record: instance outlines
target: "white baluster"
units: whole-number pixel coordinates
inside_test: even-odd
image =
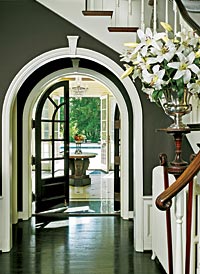
[[[177,21],[178,17],[177,6],[175,0],[173,2],[174,19],[174,33],[177,33]]]
[[[183,274],[183,240],[182,229],[184,210],[184,191],[180,191],[175,198],[175,207],[176,225],[176,237],[175,252],[174,269],[174,273],[177,274]]]
[[[168,23],[169,21],[169,7],[168,0],[166,0],[165,3],[165,22]]]
[[[90,0],[89,2],[89,6],[88,10],[95,10],[95,0]]]
[[[199,97],[197,101],[196,99],[197,103],[197,112],[196,110],[197,114],[197,118],[196,122],[199,123],[200,121],[200,101]]]
[[[120,0],[116,0],[115,8],[115,12],[114,16],[115,14],[114,21],[114,25],[117,26],[117,23],[120,22]]]
[[[157,30],[157,0],[154,0],[153,11],[153,32],[155,33]]]
[[[193,121],[192,122],[194,123],[198,123],[199,109],[199,104],[198,100],[194,100],[194,99],[193,97],[193,101],[195,101],[194,108],[194,112]]]
[[[145,27],[144,18],[144,0],[141,0],[141,28],[144,32]]]
[[[128,7],[129,15],[132,15],[132,0],[128,0]]]
[[[195,250],[196,245],[198,242],[198,237],[196,234],[196,227],[198,227],[198,221],[197,217],[198,209],[198,202],[197,198],[199,193],[199,187],[197,183],[197,177],[194,177],[193,182],[193,188],[192,213],[192,218],[191,235],[191,240],[190,257],[190,272],[188,273],[196,273],[195,269],[196,267],[196,254],[195,256],[196,250]],[[197,199],[197,203],[196,201]]]
[[[200,274],[200,209],[199,211],[200,203],[200,171],[197,175],[197,179],[196,188],[199,189],[195,192],[198,192],[197,201],[197,216],[196,214],[197,222],[197,259],[196,268],[197,266],[196,273],[199,274]]]

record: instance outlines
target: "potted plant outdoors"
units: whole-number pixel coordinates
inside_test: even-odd
[[[140,29],[137,31],[138,37],[140,41],[137,43],[125,43],[125,48],[124,52],[121,56],[121,60],[124,64],[126,70],[122,76],[124,78],[131,74],[133,81],[138,77],[142,83],[142,91],[146,93],[151,101],[163,106],[165,113],[174,118],[174,123],[169,127],[178,129],[187,127],[182,121],[182,116],[192,110],[190,102],[191,95],[199,95],[200,91],[200,39],[194,31],[183,30],[175,34],[171,26],[167,23],[161,22],[162,27],[165,29],[165,32],[153,34],[150,28],[147,28],[145,32]]]
[[[85,138],[85,136],[81,134],[75,134],[74,138],[76,145],[75,155],[76,154],[82,154],[81,145],[83,142]]]

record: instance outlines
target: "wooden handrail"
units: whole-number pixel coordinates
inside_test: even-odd
[[[189,26],[200,36],[200,27],[190,16],[184,5],[181,0],[175,0],[175,1],[180,12],[182,16]]]
[[[157,197],[156,202],[156,206],[161,210],[166,210],[170,208],[172,201],[171,203],[171,199],[183,189],[193,178],[198,172],[200,169],[200,152],[198,152],[198,153],[190,164],[185,170],[172,185],[171,185],[163,192]]]

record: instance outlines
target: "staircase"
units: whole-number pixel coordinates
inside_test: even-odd
[[[123,44],[126,42],[135,41],[136,37],[136,31],[139,26],[140,28],[140,0],[136,0],[132,1],[122,0],[118,1],[112,0],[107,1],[105,0],[90,1],[78,0],[70,0],[66,1],[58,0],[35,0],[39,3],[43,5],[57,14],[70,22],[102,42],[114,50],[120,53],[123,51]],[[152,7],[148,6],[151,13]],[[138,11],[137,12],[133,14],[134,11]]]

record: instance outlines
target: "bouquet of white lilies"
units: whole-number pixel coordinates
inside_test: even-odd
[[[125,50],[121,57],[121,61],[125,63],[126,70],[122,76],[124,78],[131,75],[134,81],[138,76],[142,83],[142,90],[147,93],[151,101],[159,103],[162,98],[170,97],[172,92],[179,99],[185,96],[185,92],[192,94],[200,94],[200,37],[193,31],[184,30],[175,34],[171,26],[167,23],[161,22],[162,27],[164,28],[166,32],[158,33],[153,34],[150,28],[147,28],[145,32],[139,29],[137,32],[140,42],[136,43],[125,43]]]

